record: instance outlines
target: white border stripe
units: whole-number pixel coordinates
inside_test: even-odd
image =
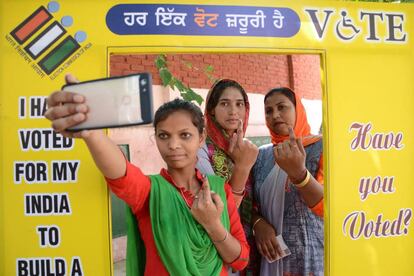
[[[34,56],[36,56],[51,43],[61,34],[63,33],[63,30],[57,25],[53,27],[47,32],[35,43],[28,49]]]

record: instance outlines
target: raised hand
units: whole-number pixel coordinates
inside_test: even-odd
[[[205,177],[203,181],[203,185],[198,193],[195,197],[191,208],[191,212],[194,218],[208,231],[212,230],[217,227],[220,227],[221,223],[221,214],[224,208],[224,205],[219,195],[211,191],[207,178]]]
[[[289,139],[282,143],[276,145],[273,150],[276,163],[287,173],[290,179],[294,183],[300,183],[306,176],[306,166],[305,168],[306,153],[304,148],[302,142],[301,138],[296,138],[292,128],[289,126]]]
[[[88,111],[88,106],[84,103],[85,101],[84,97],[75,93],[70,92],[66,91],[55,91],[47,98],[47,102],[48,108],[44,115],[48,119],[52,122],[52,127],[55,131],[60,133],[66,137],[71,137],[75,138],[86,137],[88,136],[88,131],[72,132],[66,131],[66,129],[82,122],[86,119],[86,115]],[[66,77],[66,83],[78,83],[77,79],[72,75],[68,74]]]
[[[83,138],[97,166],[104,176],[111,179],[115,179],[125,175],[126,171],[126,165],[125,158],[118,146],[107,137],[102,130],[85,130],[77,132],[71,132],[66,129],[82,122],[86,119],[88,108],[85,102],[85,98],[78,94],[65,91],[56,91],[47,98],[48,108],[44,116],[51,121],[53,129],[66,137],[79,138]],[[74,83],[78,82],[74,76],[70,75],[66,75],[66,83]]]
[[[249,171],[257,159],[258,152],[258,148],[252,142],[245,138],[244,140],[243,123],[240,119],[238,128],[236,133],[234,133],[230,140],[229,145],[228,153],[236,165],[245,166]]]

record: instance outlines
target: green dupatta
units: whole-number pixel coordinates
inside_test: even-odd
[[[223,262],[217,251],[203,227],[192,217],[191,212],[184,200],[179,193],[169,182],[159,175],[150,176],[151,180],[150,204],[150,214],[154,238],[158,253],[162,261],[168,272],[172,275],[219,275],[222,268]],[[127,276],[144,275],[145,265],[145,248],[140,235],[136,219],[129,208],[127,214]],[[227,207],[227,202],[224,187],[224,180],[217,176],[208,176],[210,186],[221,198],[224,204],[224,209],[221,219],[225,228],[229,231],[230,227],[230,222]]]
[[[158,253],[162,259],[163,263],[170,275],[219,275],[222,268],[223,262],[215,247],[207,233],[204,229],[193,217],[190,210],[185,201],[175,187],[174,187],[160,175],[151,176],[150,211],[152,227],[154,238]],[[220,196],[224,204],[224,210],[222,214],[221,220],[225,228],[229,230],[230,225],[223,179],[216,176],[208,176],[208,180],[211,188]]]

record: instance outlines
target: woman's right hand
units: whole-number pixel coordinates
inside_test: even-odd
[[[292,128],[289,126],[289,139],[282,143],[277,144],[273,149],[274,153],[275,161],[279,166],[282,169],[287,173],[291,181],[295,184],[299,183],[306,178],[306,168],[305,164],[306,158],[306,153],[304,148],[302,144],[302,140],[296,137]]]
[[[89,131],[69,132],[66,129],[82,122],[86,119],[86,115],[88,111],[88,107],[85,103],[85,98],[81,95],[72,92],[64,91],[54,91],[47,99],[47,103],[48,107],[44,115],[47,119],[51,121],[52,127],[55,131],[66,137],[77,138],[84,138],[89,135]],[[74,83],[78,82],[76,78],[73,75],[69,74],[65,76],[66,83]]]
[[[262,218],[257,224],[256,222],[254,229],[256,245],[258,250],[260,254],[270,261],[275,260],[277,257],[282,255],[282,251],[276,239],[276,232],[272,225],[270,225],[267,221]]]
[[[232,159],[236,165],[244,167],[249,171],[253,166],[257,158],[259,150],[258,150],[257,146],[247,139],[244,139],[243,126],[243,122],[240,120],[239,126],[236,133],[234,133],[230,140],[229,145],[229,150],[228,148],[229,155]]]

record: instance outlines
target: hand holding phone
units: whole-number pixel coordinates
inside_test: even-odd
[[[120,127],[152,123],[153,118],[152,99],[152,90],[151,75],[148,73],[141,73],[132,75],[94,80],[64,85],[62,90],[67,91],[82,95],[85,99],[85,103],[88,107],[88,111],[86,115],[86,120],[72,127],[66,129],[70,131],[79,131],[87,129],[92,129]]]

